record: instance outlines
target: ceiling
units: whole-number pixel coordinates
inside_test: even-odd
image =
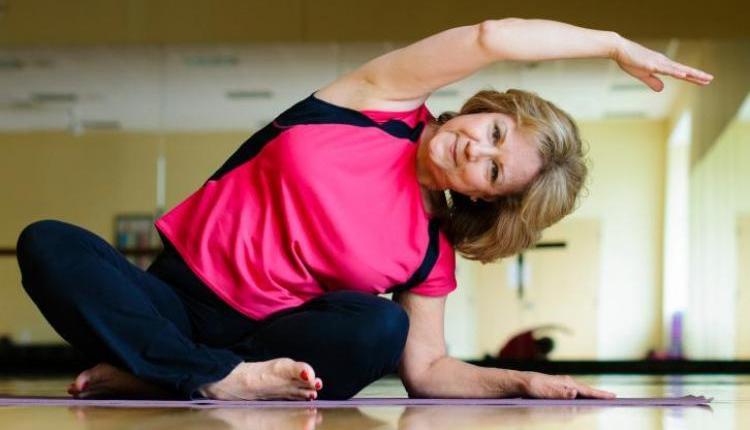
[[[585,27],[615,31],[629,38],[750,38],[747,20],[750,4],[747,0],[714,0],[709,3],[687,2],[680,0],[567,0],[502,1],[484,0],[357,0],[65,0],[0,0],[0,47],[110,45],[251,43],[256,42],[377,42],[384,39],[402,41],[415,40],[447,28],[505,17],[542,18],[561,21]]]
[[[0,130],[69,129],[76,133],[89,129],[160,130],[245,130],[257,128],[297,101],[338,76],[373,57],[398,47],[390,43],[268,43],[262,44],[196,46],[132,47],[26,48],[0,50]],[[565,60],[536,63],[501,62],[487,68],[471,77],[435,93],[427,103],[433,113],[458,109],[462,101],[478,90],[490,86],[497,89],[518,88],[534,91],[563,108],[580,121],[616,118],[665,118],[683,82],[667,78],[665,91],[656,93],[620,70],[614,62],[603,60]],[[678,41],[654,40],[642,44],[674,56],[680,45]]]

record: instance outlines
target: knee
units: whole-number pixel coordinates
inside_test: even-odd
[[[59,221],[51,220],[41,220],[33,223],[24,228],[18,237],[16,248],[16,254],[23,281],[26,278],[42,276],[49,266],[49,257],[55,254],[54,249],[62,236],[62,233],[69,225]],[[23,282],[24,286],[28,287],[28,282]]]
[[[409,328],[409,319],[405,310],[398,304],[389,300],[384,300],[381,309],[378,309],[377,314],[378,318],[375,322],[375,331],[381,334],[383,338],[394,341],[402,348],[407,336]]]
[[[378,302],[361,315],[361,321],[356,326],[355,342],[358,344],[356,350],[371,357],[381,356],[386,363],[386,367],[393,368],[397,365],[405,345],[409,328],[409,319],[407,314],[401,306],[389,300],[378,298]]]
[[[32,257],[41,253],[48,245],[50,241],[59,234],[56,234],[67,225],[59,221],[51,220],[41,220],[33,223],[24,228],[20,234],[17,243],[16,249],[19,260],[23,258]]]

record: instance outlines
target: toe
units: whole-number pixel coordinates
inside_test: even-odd
[[[305,389],[299,389],[298,392],[299,397],[300,397],[304,400],[312,401],[317,399],[317,392],[313,390]]]
[[[93,368],[84,371],[79,374],[75,379],[72,385],[73,390],[77,392],[83,391],[86,387],[91,384],[92,378]]]
[[[285,395],[278,397],[290,400],[298,400],[307,401],[312,399],[313,395],[311,390],[303,388],[290,388]]]
[[[82,372],[78,375],[73,383],[75,391],[84,391],[93,386],[107,379],[107,376],[111,374],[113,367],[106,363],[100,363],[95,366]]]
[[[295,373],[297,378],[302,381],[307,386],[314,389],[316,379],[314,370],[309,364],[302,362],[296,362],[294,368],[295,366]]]

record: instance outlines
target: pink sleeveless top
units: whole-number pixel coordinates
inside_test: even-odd
[[[456,288],[454,251],[444,235],[430,219],[424,208],[416,175],[416,153],[419,136],[431,115],[425,106],[406,112],[357,111],[327,103],[312,95],[286,111],[246,141],[202,187],[158,220],[156,226],[182,257],[193,272],[222,299],[241,313],[258,320],[284,309],[297,306],[328,291],[353,290],[376,294],[407,289],[420,295],[444,296]]]

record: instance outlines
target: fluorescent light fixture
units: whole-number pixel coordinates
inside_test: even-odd
[[[615,83],[610,86],[610,91],[625,92],[641,92],[648,91],[651,89],[644,84],[639,82],[630,82],[626,83]]]
[[[604,118],[646,118],[647,114],[642,111],[604,111]]]
[[[90,130],[118,130],[122,128],[121,123],[116,120],[81,120],[81,124],[85,129]]]
[[[210,54],[208,55],[192,55],[184,57],[184,64],[193,67],[235,67],[239,62],[238,58],[234,55],[218,54]]]
[[[226,92],[226,97],[232,100],[253,99],[271,99],[273,96],[273,92],[270,90],[230,90]]]
[[[41,92],[36,93],[31,93],[31,101],[37,103],[75,103],[78,99],[78,95],[74,93]]]

